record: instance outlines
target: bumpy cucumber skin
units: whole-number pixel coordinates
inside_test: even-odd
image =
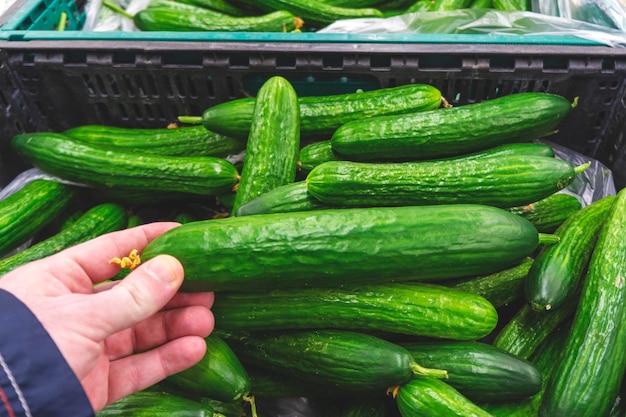
[[[245,141],[231,138],[212,132],[201,126],[188,126],[173,128],[151,129],[136,129],[115,127],[103,125],[85,125],[69,129],[61,132],[65,135],[94,146],[107,147],[118,152],[127,149],[132,152],[167,155],[172,156],[209,156],[224,157],[238,153],[245,149]]]
[[[214,417],[213,409],[207,404],[205,404],[165,392],[151,391],[140,391],[123,398],[109,405],[100,411],[96,413],[96,417],[170,417],[178,415],[182,415],[192,417]]]
[[[399,388],[396,399],[399,412],[402,417],[431,417],[435,416],[458,417],[493,417],[489,413],[484,410],[464,396],[451,386],[442,380],[425,377],[416,377]]]
[[[507,210],[513,213],[523,216],[534,224],[538,231],[544,233],[552,233],[564,222],[575,213],[579,211],[582,207],[581,201],[575,196],[563,193],[555,193],[541,200],[527,205],[508,208]]]
[[[232,17],[216,12],[207,13],[206,11],[193,13],[185,12],[168,7],[155,7],[141,10],[134,15],[133,21],[138,28],[143,31],[219,31],[242,32],[288,32],[295,29],[296,19],[292,14],[284,10],[280,10],[261,16]]]
[[[522,155],[499,155],[460,161],[451,160],[392,163],[373,163],[342,161],[326,162],[315,167],[306,177],[309,193],[319,200],[330,205],[349,206],[386,206],[464,203],[485,204],[503,208],[533,203],[564,188],[572,182],[577,174],[574,167],[567,161],[554,158]]]
[[[587,417],[608,415],[619,390],[626,366],[626,328],[624,324],[626,317],[626,286],[624,282],[626,274],[626,190],[622,189],[617,195],[596,243],[583,284],[577,310],[563,354],[546,388],[539,413],[540,417]]]
[[[66,248],[107,233],[123,229],[127,224],[127,215],[125,209],[117,204],[109,203],[104,203],[93,207],[69,226],[50,238],[35,244],[9,257],[0,260],[0,275],[4,274],[17,267],[28,262],[48,256],[58,252]]]
[[[425,84],[411,84],[401,86],[383,88],[369,91],[334,95],[314,96],[307,96],[299,97],[301,125],[301,139],[313,140],[329,139],[334,131],[343,124],[349,121],[386,114],[394,114],[432,110],[438,108],[441,104],[441,93],[436,87]],[[203,125],[208,129],[230,137],[247,139],[252,122],[252,116],[255,104],[255,98],[241,98],[212,106],[205,110],[202,115]]]
[[[0,249],[0,255],[8,253],[35,235],[35,233],[54,220],[69,204],[74,197],[75,193],[71,186],[50,180],[38,179],[25,184],[22,188],[0,202]]]
[[[286,10],[301,18],[307,25],[318,24],[329,24],[337,20],[358,18],[375,17],[383,18],[382,12],[374,8],[355,8],[341,7],[329,5],[319,1],[313,2],[309,0],[239,0],[243,3],[257,7],[262,10],[268,11],[277,10]]]
[[[222,330],[249,330],[314,329],[320,327],[379,331],[410,335],[463,340],[474,340],[485,336],[492,332],[498,322],[498,315],[494,307],[483,297],[439,285],[419,283],[391,283],[387,284],[340,288],[319,288],[276,290],[264,292],[261,297],[255,293],[232,292],[220,294],[216,297],[212,310]]]
[[[344,160],[367,161],[403,158],[422,159],[429,159],[476,151],[501,144],[532,140],[555,132],[556,128],[571,111],[572,105],[564,97],[546,93],[519,93],[477,103],[417,113],[387,116],[352,121],[344,124],[334,132],[331,141],[333,151]]]
[[[241,216],[257,214],[282,213],[300,211],[307,211],[328,208],[328,205],[321,203],[310,195],[307,190],[307,184],[303,181],[298,181],[281,186],[262,194],[255,198],[239,206],[235,214],[237,216]]]
[[[191,393],[202,395],[217,400],[230,402],[240,400],[250,392],[250,380],[248,374],[236,355],[224,340],[214,333],[205,338],[207,349],[203,358],[195,365],[181,372],[168,377],[167,381],[179,388]]]
[[[607,196],[594,202],[570,217],[553,233],[560,238],[558,244],[542,247],[536,258],[534,263],[529,272],[525,287],[525,296],[531,307],[539,311],[544,311],[558,308],[570,299],[580,283],[594,248],[599,231],[604,224],[608,212],[615,200],[616,196]]]
[[[236,214],[239,207],[243,204],[271,190],[294,181],[296,176],[298,154],[300,146],[300,111],[297,95],[292,85],[283,77],[275,76],[266,81],[259,91],[256,101],[253,117],[253,124],[248,138],[244,162],[231,213]]]
[[[482,296],[488,300],[497,308],[504,306],[523,297],[524,282],[531,267],[534,261],[534,258],[526,257],[519,264],[488,275],[467,278],[450,283],[453,288]]]
[[[264,335],[256,333],[231,333],[223,336],[244,364],[249,363],[274,372],[324,384],[330,387],[344,391],[383,390],[389,387],[401,384],[410,380],[413,374],[411,367],[413,363],[410,353],[399,345],[377,337],[363,333],[340,330],[315,330],[313,331],[297,331],[283,332],[277,335]]]
[[[540,371],[532,363],[486,343],[471,341],[434,341],[432,342],[400,342],[399,344],[409,350],[414,360],[422,366],[437,369],[445,369],[448,373],[448,377],[445,381],[469,399],[476,402],[519,400],[535,394],[541,389],[542,377]]]
[[[533,225],[525,219],[494,207],[475,205],[454,204],[435,206],[385,207],[320,210],[309,212],[267,214],[200,221],[183,225],[161,235],[144,249],[141,258],[146,260],[163,253],[178,257],[185,269],[184,287],[190,290],[232,290],[255,291],[263,289],[328,285],[337,286],[352,283],[380,283],[390,279],[432,281],[492,273],[519,262],[535,250],[539,242],[539,236]]]
[[[502,327],[493,340],[492,344],[497,347],[515,355],[523,359],[529,359],[538,347],[554,330],[573,316],[577,307],[577,303],[573,302],[564,304],[561,308],[548,314],[534,310],[525,302],[509,321]]]
[[[12,144],[17,151],[34,165],[46,172],[67,180],[97,187],[182,192],[205,195],[217,195],[231,190],[238,181],[239,174],[233,164],[221,158],[204,156],[200,157],[180,157],[157,155],[140,155],[130,152],[117,152],[83,144],[64,135],[46,132],[20,134],[13,137]]]

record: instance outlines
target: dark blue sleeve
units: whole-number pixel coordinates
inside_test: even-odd
[[[92,407],[79,381],[46,331],[38,320],[24,304],[10,293],[0,290],[0,416],[15,417],[86,417],[95,416]]]

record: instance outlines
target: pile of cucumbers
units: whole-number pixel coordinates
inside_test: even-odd
[[[510,0],[397,0],[389,2],[378,0],[326,0],[322,1],[300,0],[151,0],[146,8],[128,17],[132,18],[137,28],[144,31],[220,31],[243,32],[274,32],[313,31],[339,20],[365,18],[380,18],[422,11],[449,11],[468,8],[492,8],[497,10],[520,11],[531,11],[530,1]]]
[[[267,79],[255,97],[231,100],[208,108],[192,125],[159,129],[135,129],[87,125],[60,132],[35,132],[16,135],[11,142],[18,155],[52,177],[33,181],[0,203],[2,235],[0,274],[90,237],[146,222],[171,218],[182,223],[151,242],[140,255],[143,262],[162,253],[178,257],[185,269],[184,291],[215,291],[215,330],[207,339],[207,354],[196,366],[105,408],[98,416],[168,416],[176,414],[211,416],[264,415],[263,402],[283,398],[308,398],[312,412],[326,416],[624,416],[620,386],[626,367],[626,306],[626,190],[585,205],[565,189],[588,167],[556,158],[552,147],[538,140],[553,135],[572,114],[579,99],[542,92],[519,93],[452,107],[435,87],[421,83],[329,96],[299,97],[289,81],[276,75]],[[111,222],[84,220],[96,212]]]

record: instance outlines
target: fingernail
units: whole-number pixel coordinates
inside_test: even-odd
[[[177,284],[179,280],[178,268],[174,259],[168,256],[158,256],[146,264],[146,272],[159,281],[164,284],[167,285]]]

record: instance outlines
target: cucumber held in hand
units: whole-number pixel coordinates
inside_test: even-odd
[[[404,159],[429,159],[476,151],[506,143],[526,141],[546,136],[555,132],[559,125],[570,112],[574,105],[561,96],[547,93],[530,92],[514,94],[478,103],[417,113],[411,113],[356,120],[346,123],[336,130],[331,139],[332,150],[337,154],[339,158],[360,161]]]
[[[266,214],[199,221],[182,225],[163,234],[149,244],[141,254],[144,261],[160,254],[170,254],[180,260],[185,270],[184,287],[191,290],[232,290],[255,291],[263,289],[325,285],[338,286],[351,283],[376,283],[405,280],[431,281],[492,273],[518,263],[537,248],[541,237],[533,225],[521,217],[494,207],[478,205],[451,204],[451,205],[330,209],[305,212]]]

